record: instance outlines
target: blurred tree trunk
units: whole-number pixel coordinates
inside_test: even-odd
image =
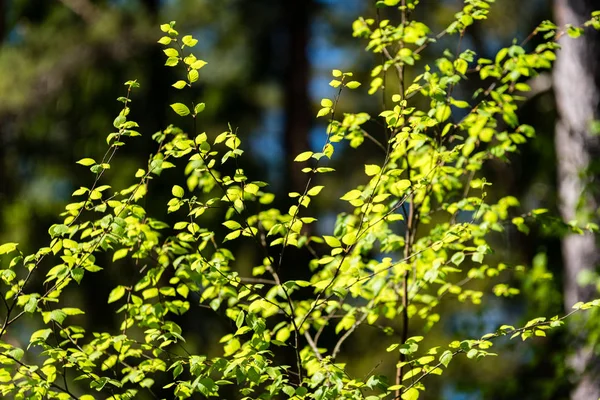
[[[593,164],[600,158],[600,137],[591,132],[591,123],[600,117],[600,33],[588,29],[583,37],[572,39],[565,35],[560,41],[562,48],[558,55],[554,71],[554,86],[559,117],[556,127],[555,139],[558,162],[558,180],[561,214],[565,220],[591,221],[600,203],[600,195],[597,187],[600,176]],[[562,242],[564,266],[564,296],[566,309],[570,311],[573,304],[579,301],[590,301],[594,295],[594,288],[590,286],[580,286],[576,279],[582,271],[595,269],[600,261],[600,250],[595,235],[588,233],[582,235],[567,235]],[[599,399],[600,395],[600,378],[598,360],[586,343],[586,330],[580,329],[576,338],[575,353],[569,363],[579,378],[571,397],[575,400]],[[561,26],[567,24],[579,25],[590,18],[591,12],[600,6],[595,0],[554,0],[556,22]]]
[[[308,90],[310,75],[310,66],[307,54],[307,50],[309,38],[310,20],[313,4],[313,0],[289,0],[285,6],[288,31],[287,65],[285,79],[285,134],[284,143],[286,170],[284,188],[288,191],[301,191],[306,183],[306,175],[301,172],[298,164],[294,165],[293,161],[296,155],[309,149],[308,135],[311,124],[310,100]]]

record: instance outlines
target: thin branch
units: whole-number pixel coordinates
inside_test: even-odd
[[[336,344],[332,353],[332,358],[335,359],[341,349],[341,347],[345,340],[349,338],[356,328],[362,324],[366,319],[368,315],[368,312],[365,312],[362,317],[358,320],[357,319],[351,328],[346,331],[344,335],[340,338]]]
[[[304,333],[304,335],[309,345],[313,351],[313,352],[319,361],[322,361],[323,358],[319,351],[317,346],[315,342],[312,338],[307,329]]]

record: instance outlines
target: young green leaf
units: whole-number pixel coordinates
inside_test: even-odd
[[[202,60],[198,60],[194,62],[189,66],[192,68],[196,70],[198,70],[205,66],[207,63],[207,62]]]
[[[185,193],[183,188],[182,187],[178,185],[174,185],[172,188],[172,195],[178,198],[182,198],[183,197]]]
[[[376,175],[381,171],[381,167],[380,167],[377,165],[365,165],[365,174],[368,176],[372,176]]]
[[[6,243],[1,245],[0,246],[0,255],[4,254],[8,254],[16,250],[18,243]]]
[[[117,301],[123,297],[126,292],[126,288],[123,286],[118,286],[112,290],[109,294],[108,301],[109,304]]]
[[[342,200],[350,201],[359,198],[362,194],[363,193],[359,190],[353,189],[340,198]]]
[[[96,164],[95,160],[91,158],[83,158],[76,162],[84,166],[88,166]]]
[[[327,107],[331,108],[333,105],[333,101],[325,98],[326,99],[322,99],[320,104],[321,104],[322,107]]]
[[[204,111],[205,107],[205,103],[197,103],[194,109],[195,114],[198,114]]]
[[[223,221],[223,225],[232,230],[239,229],[241,228],[241,226],[237,221],[229,220],[224,222]]]
[[[176,49],[172,48],[168,48],[163,50],[163,52],[169,57],[178,57],[179,55],[178,51]]]
[[[181,103],[175,103],[170,105],[170,106],[178,115],[182,116],[186,116],[190,114],[190,112],[189,108],[185,105]]]
[[[295,157],[294,161],[297,162],[302,162],[306,161],[312,157],[313,153],[314,152],[308,151],[301,153],[297,156]]]
[[[182,37],[182,41],[186,46],[190,47],[194,47],[198,42],[198,40],[193,38],[191,35],[186,35]]]
[[[335,237],[333,236],[323,236],[323,238],[327,244],[328,245],[331,247],[335,248],[337,247],[341,247],[341,241]]]

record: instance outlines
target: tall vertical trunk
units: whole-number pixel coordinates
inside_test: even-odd
[[[554,72],[554,85],[559,118],[556,126],[555,139],[558,162],[558,182],[561,214],[565,220],[591,220],[600,204],[600,195],[593,185],[597,185],[600,177],[596,168],[590,168],[600,155],[600,137],[591,133],[591,122],[600,118],[600,33],[590,30],[582,37],[575,39],[564,36],[560,42],[562,49],[558,54]],[[576,302],[590,300],[594,294],[594,288],[589,286],[580,286],[576,279],[582,271],[595,269],[600,262],[600,249],[595,235],[587,233],[583,235],[568,235],[563,239],[562,246],[564,265],[564,297],[566,310],[571,310],[571,306]],[[570,360],[570,365],[578,376],[578,381],[571,396],[572,400],[585,400],[600,398],[600,377],[597,358],[585,343],[585,330],[584,337],[575,337],[575,353]],[[561,25],[568,24],[579,25],[589,18],[593,10],[599,7],[595,0],[555,0],[556,21]]]
[[[308,90],[310,67],[307,52],[309,37],[310,17],[313,4],[313,0],[288,0],[286,4],[287,16],[286,20],[289,32],[287,53],[288,57],[285,80],[285,115],[286,121],[285,126],[284,143],[286,170],[286,190],[300,191],[305,184],[305,175],[299,171],[298,165],[294,165],[293,160],[298,153],[308,150],[308,135],[311,123],[310,102]]]

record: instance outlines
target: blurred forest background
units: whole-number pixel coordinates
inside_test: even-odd
[[[360,79],[367,77],[376,60],[363,51],[365,43],[352,37],[351,22],[360,15],[374,17],[374,1],[366,0],[0,0],[0,242],[17,241],[25,251],[33,251],[48,242],[47,228],[57,220],[73,191],[91,179],[87,169],[73,164],[82,157],[99,158],[106,148],[105,138],[121,105],[114,100],[125,93],[124,80],[137,79],[142,87],[133,94],[132,119],[139,122],[144,137],[133,139],[118,155],[106,183],[118,189],[131,185],[133,175],[154,149],[151,134],[177,121],[167,104],[182,100],[181,93],[169,86],[176,80],[172,70],[164,67],[165,58],[156,40],[160,37],[159,24],[176,19],[178,30],[200,38],[198,54],[209,63],[201,72],[197,93],[186,93],[207,103],[200,124],[212,137],[231,126],[238,129],[246,151],[245,164],[249,176],[270,182],[277,195],[276,205],[288,204],[287,192],[304,185],[304,176],[291,166],[295,154],[322,145],[326,127],[314,118],[321,98],[333,95],[328,85],[332,68],[354,72]],[[518,324],[534,316],[563,314],[563,264],[559,236],[554,232],[533,230],[527,235],[509,228],[496,238],[498,259],[527,267],[531,275],[514,276],[522,294],[502,302],[491,295],[480,309],[453,303],[443,306],[446,318],[437,329],[441,341],[460,336],[473,336],[495,329],[500,322]],[[567,399],[577,377],[566,364],[573,338],[564,330],[550,337],[524,343],[503,342],[504,355],[476,363],[459,361],[425,395],[431,399]],[[559,215],[554,135],[557,111],[550,75],[538,77],[519,117],[536,128],[539,135],[506,165],[491,164],[487,167],[493,198],[514,194],[521,202],[523,211],[542,206]],[[551,0],[497,0],[488,20],[468,29],[462,48],[471,48],[481,57],[493,58],[497,50],[527,36],[541,20],[554,19]],[[83,283],[79,292],[69,294],[74,302],[84,302],[88,311],[86,324],[99,331],[114,329],[116,315],[105,312],[108,291],[130,271],[119,263],[93,282]],[[367,373],[373,365],[389,371],[394,362],[369,349],[374,340],[387,340],[381,332],[365,327],[346,345],[342,360],[354,365],[355,373]],[[332,163],[349,180],[322,182],[342,194],[362,172],[363,162],[380,160],[377,147],[373,145],[357,154],[350,147],[336,153]],[[200,309],[187,315],[186,328],[198,331],[196,347],[210,353],[218,352],[214,342],[232,323]],[[437,33],[446,27],[463,3],[456,0],[424,0],[414,15]],[[170,222],[166,207],[172,184],[183,176],[169,176],[153,181],[145,207],[157,218]],[[380,103],[361,89],[341,97],[341,111],[377,111]],[[320,214],[318,229],[329,230],[334,225],[336,198],[322,198],[317,206]],[[284,268],[289,277],[305,274],[308,255],[300,253],[290,257]],[[258,255],[252,247],[237,249],[239,262],[249,269]],[[430,47],[424,59],[447,48],[456,49],[455,38]]]

